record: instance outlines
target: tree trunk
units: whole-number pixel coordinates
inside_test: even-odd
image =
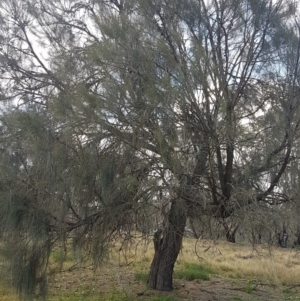
[[[237,231],[239,227],[239,225],[236,225],[232,230],[232,227],[228,225],[227,221],[223,219],[222,224],[225,230],[226,235],[226,239],[228,242],[235,243],[236,241],[236,236],[235,236]]]
[[[173,271],[176,260],[181,249],[183,236],[184,231],[187,219],[187,207],[185,201],[179,198],[172,203],[168,218],[168,221],[164,229],[157,231],[154,236],[154,244],[155,254],[151,265],[148,283],[150,288],[163,291],[169,291],[173,289]]]
[[[287,248],[288,233],[287,232],[285,228],[282,230],[283,231],[277,234],[278,238],[278,245],[283,248]]]
[[[300,246],[300,224],[298,224],[297,228],[296,237],[296,241],[294,243],[295,246]]]
[[[190,224],[194,238],[197,239],[201,238],[200,237],[200,234],[198,234],[194,225],[194,223],[192,219],[190,217]]]
[[[228,242],[235,243],[236,241],[235,236],[235,232],[231,232],[229,229],[227,233],[226,231],[226,239]]]

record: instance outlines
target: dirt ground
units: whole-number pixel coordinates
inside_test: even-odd
[[[243,280],[236,281],[235,283],[229,280],[221,279],[213,279],[209,281],[201,281],[185,282],[183,288],[178,290],[178,295],[180,296],[180,300],[187,300],[194,301],[198,300],[217,301],[230,300],[257,301],[274,300],[279,301],[286,300],[300,300],[300,298],[296,299],[296,294],[300,294],[300,290],[296,290],[288,296],[287,296],[280,290],[263,283],[256,282],[258,283],[253,282],[249,284],[249,281]],[[294,299],[286,299],[291,297],[295,297]]]
[[[64,272],[56,276],[53,280],[50,286],[50,294],[58,296],[68,292],[72,292],[87,296],[93,295],[102,296],[104,300],[106,295],[113,291],[117,296],[120,291],[124,295],[129,296],[128,300],[148,300],[157,295],[163,295],[174,296],[176,300],[197,301],[270,301],[282,301],[286,300],[295,301],[300,301],[300,284],[288,287],[276,287],[269,284],[253,280],[251,281],[243,279],[228,279],[220,277],[216,277],[212,278],[208,281],[196,280],[188,282],[189,281],[174,279],[174,291],[163,293],[148,289],[144,282],[135,280],[133,269],[129,267],[122,268],[111,265],[101,268],[95,273],[91,272],[88,268]],[[113,300],[119,300],[117,297]]]

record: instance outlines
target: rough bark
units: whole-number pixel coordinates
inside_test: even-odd
[[[235,237],[235,233],[233,233],[229,231],[227,232],[226,233],[226,239],[228,242],[235,243],[236,241]]]
[[[283,227],[283,230],[281,232],[277,233],[278,239],[278,245],[283,248],[287,248],[288,234],[285,227]]]
[[[239,225],[237,225],[233,228],[227,223],[228,222],[224,220],[223,219],[222,224],[225,230],[226,235],[226,239],[228,242],[235,243],[236,241],[236,233],[239,227]]]
[[[151,265],[148,283],[150,288],[163,291],[169,291],[173,289],[173,271],[175,263],[181,248],[183,236],[187,218],[186,210],[187,206],[184,200],[178,199],[173,202],[170,210],[167,223],[163,229],[157,231],[154,236],[154,242],[155,254]]]
[[[300,223],[297,227],[296,239],[295,244],[296,246],[300,246]]]

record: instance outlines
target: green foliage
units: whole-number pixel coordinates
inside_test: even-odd
[[[214,270],[209,267],[202,265],[191,263],[185,263],[182,269],[175,270],[174,275],[175,278],[184,279],[188,280],[186,281],[191,281],[197,279],[204,280],[208,280],[210,279],[210,275],[214,273]]]
[[[5,252],[16,255],[6,257],[11,264],[12,282],[23,296],[45,295],[49,256],[56,261],[68,259],[63,254],[51,253],[62,241],[72,240],[74,248],[81,254],[91,257],[95,266],[105,257],[110,246],[117,240],[129,240],[132,229],[148,235],[161,224],[169,224],[176,229],[183,229],[185,225],[176,225],[180,220],[170,218],[168,209],[180,198],[184,217],[199,219],[204,216],[213,216],[223,220],[223,227],[232,216],[239,217],[238,222],[257,220],[258,212],[263,212],[259,218],[269,227],[276,218],[274,210],[292,213],[287,201],[298,199],[294,187],[300,187],[297,168],[291,172],[291,161],[297,167],[298,153],[299,103],[295,95],[299,95],[299,37],[298,26],[293,15],[296,11],[290,1],[250,0],[206,1],[132,1],[32,1],[19,1],[2,0],[0,13],[0,49],[0,100],[13,100],[0,113],[0,234],[5,240]],[[210,270],[202,266],[186,265],[182,270],[176,271],[175,276],[189,280],[198,279],[209,279]],[[174,247],[171,239],[162,244],[166,253]],[[211,226],[204,223],[205,234]],[[282,200],[284,206],[278,206],[278,200]],[[46,52],[39,55],[41,46]],[[137,278],[145,279],[145,275],[141,274]]]

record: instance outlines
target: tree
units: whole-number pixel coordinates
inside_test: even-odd
[[[3,193],[15,192],[17,206],[11,208],[6,196],[2,202],[3,212],[11,211],[9,215],[1,216],[4,234],[15,233],[11,238],[21,243],[24,238],[33,242],[24,247],[18,263],[29,276],[30,285],[18,282],[21,292],[33,293],[37,284],[44,293],[47,262],[50,251],[58,240],[65,241],[67,235],[76,230],[74,244],[83,245],[86,232],[93,233],[92,245],[95,262],[102,256],[114,234],[125,228],[130,231],[146,213],[162,210],[164,219],[154,236],[155,254],[151,265],[148,284],[152,289],[171,290],[174,264],[180,251],[187,219],[196,220],[202,216],[211,216],[223,224],[228,240],[234,242],[238,224],[231,224],[230,220],[249,208],[267,208],[291,201],[294,195],[286,192],[281,183],[283,176],[288,173],[291,162],[298,159],[294,154],[297,143],[299,126],[298,74],[299,70],[299,27],[295,17],[296,7],[287,1],[252,0],[236,1],[153,0],[149,1],[114,0],[108,1],[47,1],[19,3],[13,0],[6,0],[2,5],[1,43],[2,99],[13,101],[15,111],[2,116],[4,152],[3,167],[15,166],[13,175],[3,174]],[[40,55],[38,45],[49,50]],[[20,221],[24,230],[19,234]],[[42,223],[41,232],[35,230]],[[27,120],[26,131],[23,124]]]

